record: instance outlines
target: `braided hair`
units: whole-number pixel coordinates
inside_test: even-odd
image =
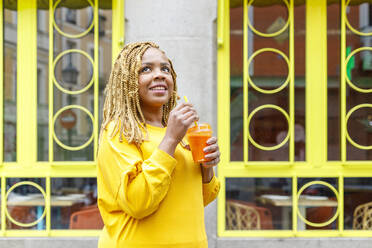
[[[133,143],[139,147],[145,139],[144,133],[148,136],[145,119],[141,109],[138,87],[139,72],[141,67],[142,57],[145,52],[148,48],[153,48],[160,49],[157,44],[150,42],[136,42],[125,45],[116,59],[104,92],[105,96],[103,111],[103,120],[100,131],[100,139],[103,132],[111,121],[114,121],[115,125],[110,137],[114,137],[119,132],[119,141],[122,142],[124,137],[129,143]],[[169,60],[174,85],[174,89],[168,102],[163,106],[162,121],[162,125],[167,126],[168,119],[170,111],[176,106],[177,95],[176,78],[176,74],[173,68],[172,62]]]

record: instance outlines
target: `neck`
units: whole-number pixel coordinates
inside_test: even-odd
[[[142,105],[141,109],[145,119],[146,123],[157,127],[163,127],[162,120],[163,110],[161,106],[160,108],[154,107],[143,107]]]

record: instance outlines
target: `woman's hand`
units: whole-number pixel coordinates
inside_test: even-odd
[[[194,121],[198,121],[199,119],[196,111],[191,103],[181,103],[172,110],[169,115],[166,132],[164,137],[162,141],[159,146],[160,149],[164,151],[173,156],[174,151],[179,142],[182,140],[185,135],[187,130]]]
[[[206,153],[205,158],[207,162],[203,163],[203,167],[208,168],[215,166],[220,162],[220,153],[219,148],[216,137],[211,137],[207,142],[207,146],[202,150]]]
[[[207,142],[207,146],[203,149],[206,154],[205,157],[206,161],[202,165],[202,179],[203,183],[209,183],[213,177],[214,175],[213,167],[217,165],[220,161],[220,153],[219,148],[216,137],[211,137]]]
[[[185,135],[187,130],[193,122],[199,120],[199,118],[196,111],[191,103],[181,103],[181,104],[177,106],[171,111],[168,119],[167,128],[165,136],[174,139],[177,143],[177,144],[182,140]]]

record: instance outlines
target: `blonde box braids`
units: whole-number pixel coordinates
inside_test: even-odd
[[[103,132],[111,121],[114,121],[115,125],[110,137],[114,137],[119,131],[119,141],[122,142],[124,137],[129,143],[133,143],[139,147],[145,139],[144,131],[147,137],[146,121],[141,110],[138,91],[138,79],[143,55],[146,50],[151,47],[159,49],[159,46],[151,42],[137,42],[128,44],[123,48],[116,59],[104,92],[106,96],[103,109],[103,120],[100,132],[100,139]],[[163,105],[163,109],[162,124],[166,127],[170,111],[176,106],[177,94],[176,75],[171,61],[169,59],[174,86],[174,90],[167,104]]]

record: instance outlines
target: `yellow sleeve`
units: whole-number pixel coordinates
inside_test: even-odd
[[[220,183],[218,179],[214,176],[213,177],[209,183],[207,183],[203,184],[203,198],[204,206],[206,206],[216,198],[219,192],[220,188]]]
[[[143,161],[139,149],[133,144],[129,144],[126,140],[119,142],[118,137],[109,138],[106,131],[104,131],[98,154],[98,175],[97,180],[101,180],[99,188],[99,202],[111,211],[115,211],[114,206],[117,206],[129,215],[137,219],[143,218],[156,211],[160,203],[166,195],[171,181],[171,174],[176,165],[177,161],[171,156],[162,150],[156,149],[149,158]]]

